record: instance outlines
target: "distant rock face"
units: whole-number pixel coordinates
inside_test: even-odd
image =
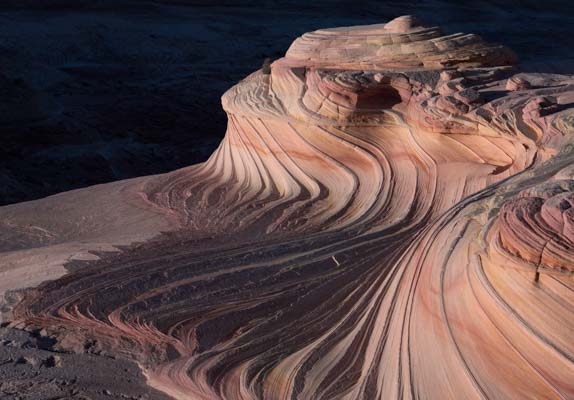
[[[465,33],[443,36],[439,28],[430,27],[407,15],[381,25],[318,30],[294,41],[285,56],[244,79],[223,95],[222,104],[230,119],[225,139],[207,162],[174,172],[80,190],[29,203],[0,208],[0,238],[4,239],[0,285],[4,298],[4,316],[16,327],[44,327],[66,343],[72,334],[97,338],[99,345],[136,359],[145,369],[151,385],[179,399],[569,398],[574,396],[574,294],[573,288],[574,256],[574,79],[570,76],[520,73],[510,50]],[[110,255],[113,246],[139,242]],[[15,292],[7,290],[36,285],[34,290]],[[61,267],[74,256],[67,275]]]
[[[17,79],[11,80],[0,72],[0,127],[5,125],[26,124],[33,123],[48,118],[59,109],[54,101],[49,96],[39,93],[32,89],[22,80]]]

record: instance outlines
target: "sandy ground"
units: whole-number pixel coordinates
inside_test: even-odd
[[[28,332],[1,327],[0,332],[0,392],[0,398],[7,400],[37,400],[60,399],[95,400],[117,399],[132,400],[165,400],[169,397],[144,385],[145,379],[138,367],[130,362],[117,358],[94,347],[94,343],[88,343],[76,352],[66,352],[59,350],[56,340],[47,336],[42,336],[42,332]]]

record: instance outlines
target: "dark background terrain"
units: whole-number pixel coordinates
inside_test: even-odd
[[[278,4],[271,1],[235,1],[19,0],[10,0],[0,3],[0,205],[29,200],[80,187],[120,179],[164,172],[206,160],[225,133],[226,117],[220,106],[220,96],[233,84],[261,66],[264,57],[280,58],[293,40],[304,32],[324,27],[384,22],[402,14],[415,14],[430,24],[441,25],[447,33],[464,32],[478,33],[486,39],[508,45],[517,52],[525,69],[574,74],[574,1],[360,1],[285,1]]]

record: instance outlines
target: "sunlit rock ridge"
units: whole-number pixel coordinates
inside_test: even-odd
[[[235,85],[221,99],[229,120],[225,139],[207,162],[170,173],[87,188],[0,209],[0,292],[4,319],[19,328],[43,328],[67,347],[91,339],[137,361],[146,372],[149,384],[178,399],[463,399],[574,398],[574,77],[521,71],[511,50],[466,33],[447,34],[408,15],[383,24],[319,30],[296,39],[283,57]]]

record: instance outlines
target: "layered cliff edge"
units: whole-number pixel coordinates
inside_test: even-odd
[[[574,396],[574,192],[574,76],[521,71],[513,52],[503,46],[486,43],[474,34],[447,34],[408,15],[385,24],[318,30],[299,37],[283,57],[235,85],[221,99],[229,118],[226,136],[208,162],[169,173],[76,190],[39,200],[0,208],[0,301],[3,319],[16,328],[43,329],[66,349],[92,339],[140,363],[151,385],[178,399],[223,399],[569,398]]]

